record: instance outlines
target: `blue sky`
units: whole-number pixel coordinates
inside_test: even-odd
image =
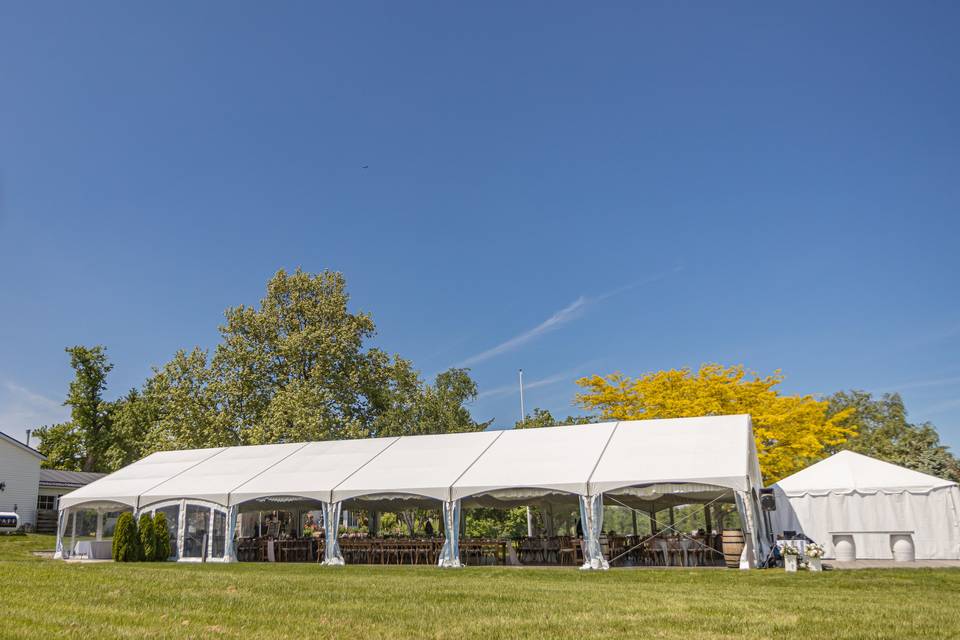
[[[960,449],[960,174],[960,6],[953,2],[646,3],[51,3],[0,4],[0,429],[19,437],[27,427],[61,418],[69,369],[64,346],[103,343],[115,363],[110,396],[138,384],[179,347],[213,346],[224,307],[257,301],[277,268],[344,271],[357,309],[370,311],[378,325],[377,345],[410,358],[426,376],[463,363],[472,368],[482,395],[472,408],[477,418],[508,426],[518,418],[517,368],[525,369],[527,404],[567,415],[578,375],[619,371],[630,374],[707,362],[740,363],[764,373],[783,368],[788,392],[825,393],[848,388],[903,391],[913,420],[934,420],[948,443]]]

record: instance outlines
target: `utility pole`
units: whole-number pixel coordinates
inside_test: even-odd
[[[520,397],[521,421],[522,426],[525,422],[525,409],[524,402],[523,379],[523,370],[519,368],[519,375]]]
[[[525,412],[523,386],[523,370],[519,368],[520,405],[521,415],[521,426],[525,425]],[[527,523],[527,527],[528,537],[532,538],[534,535],[534,518],[531,510],[528,505],[526,509]]]

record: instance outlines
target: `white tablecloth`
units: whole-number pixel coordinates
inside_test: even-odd
[[[76,543],[74,550],[74,557],[82,557],[90,559],[111,559],[112,555],[112,541],[101,541],[89,540],[87,541],[80,541]]]

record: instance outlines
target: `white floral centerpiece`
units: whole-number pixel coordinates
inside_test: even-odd
[[[799,558],[799,552],[796,547],[788,543],[783,546],[782,550],[785,572],[796,572]]]
[[[808,570],[816,572],[822,571],[822,559],[824,552],[824,550],[822,546],[815,543],[812,543],[806,546],[805,553],[808,564]]]

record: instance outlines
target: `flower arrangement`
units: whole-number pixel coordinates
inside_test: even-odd
[[[782,549],[782,556],[798,556],[799,552],[797,548],[791,545],[787,544]]]
[[[812,543],[806,546],[805,555],[809,558],[823,558],[824,550],[822,546],[815,543]]]

